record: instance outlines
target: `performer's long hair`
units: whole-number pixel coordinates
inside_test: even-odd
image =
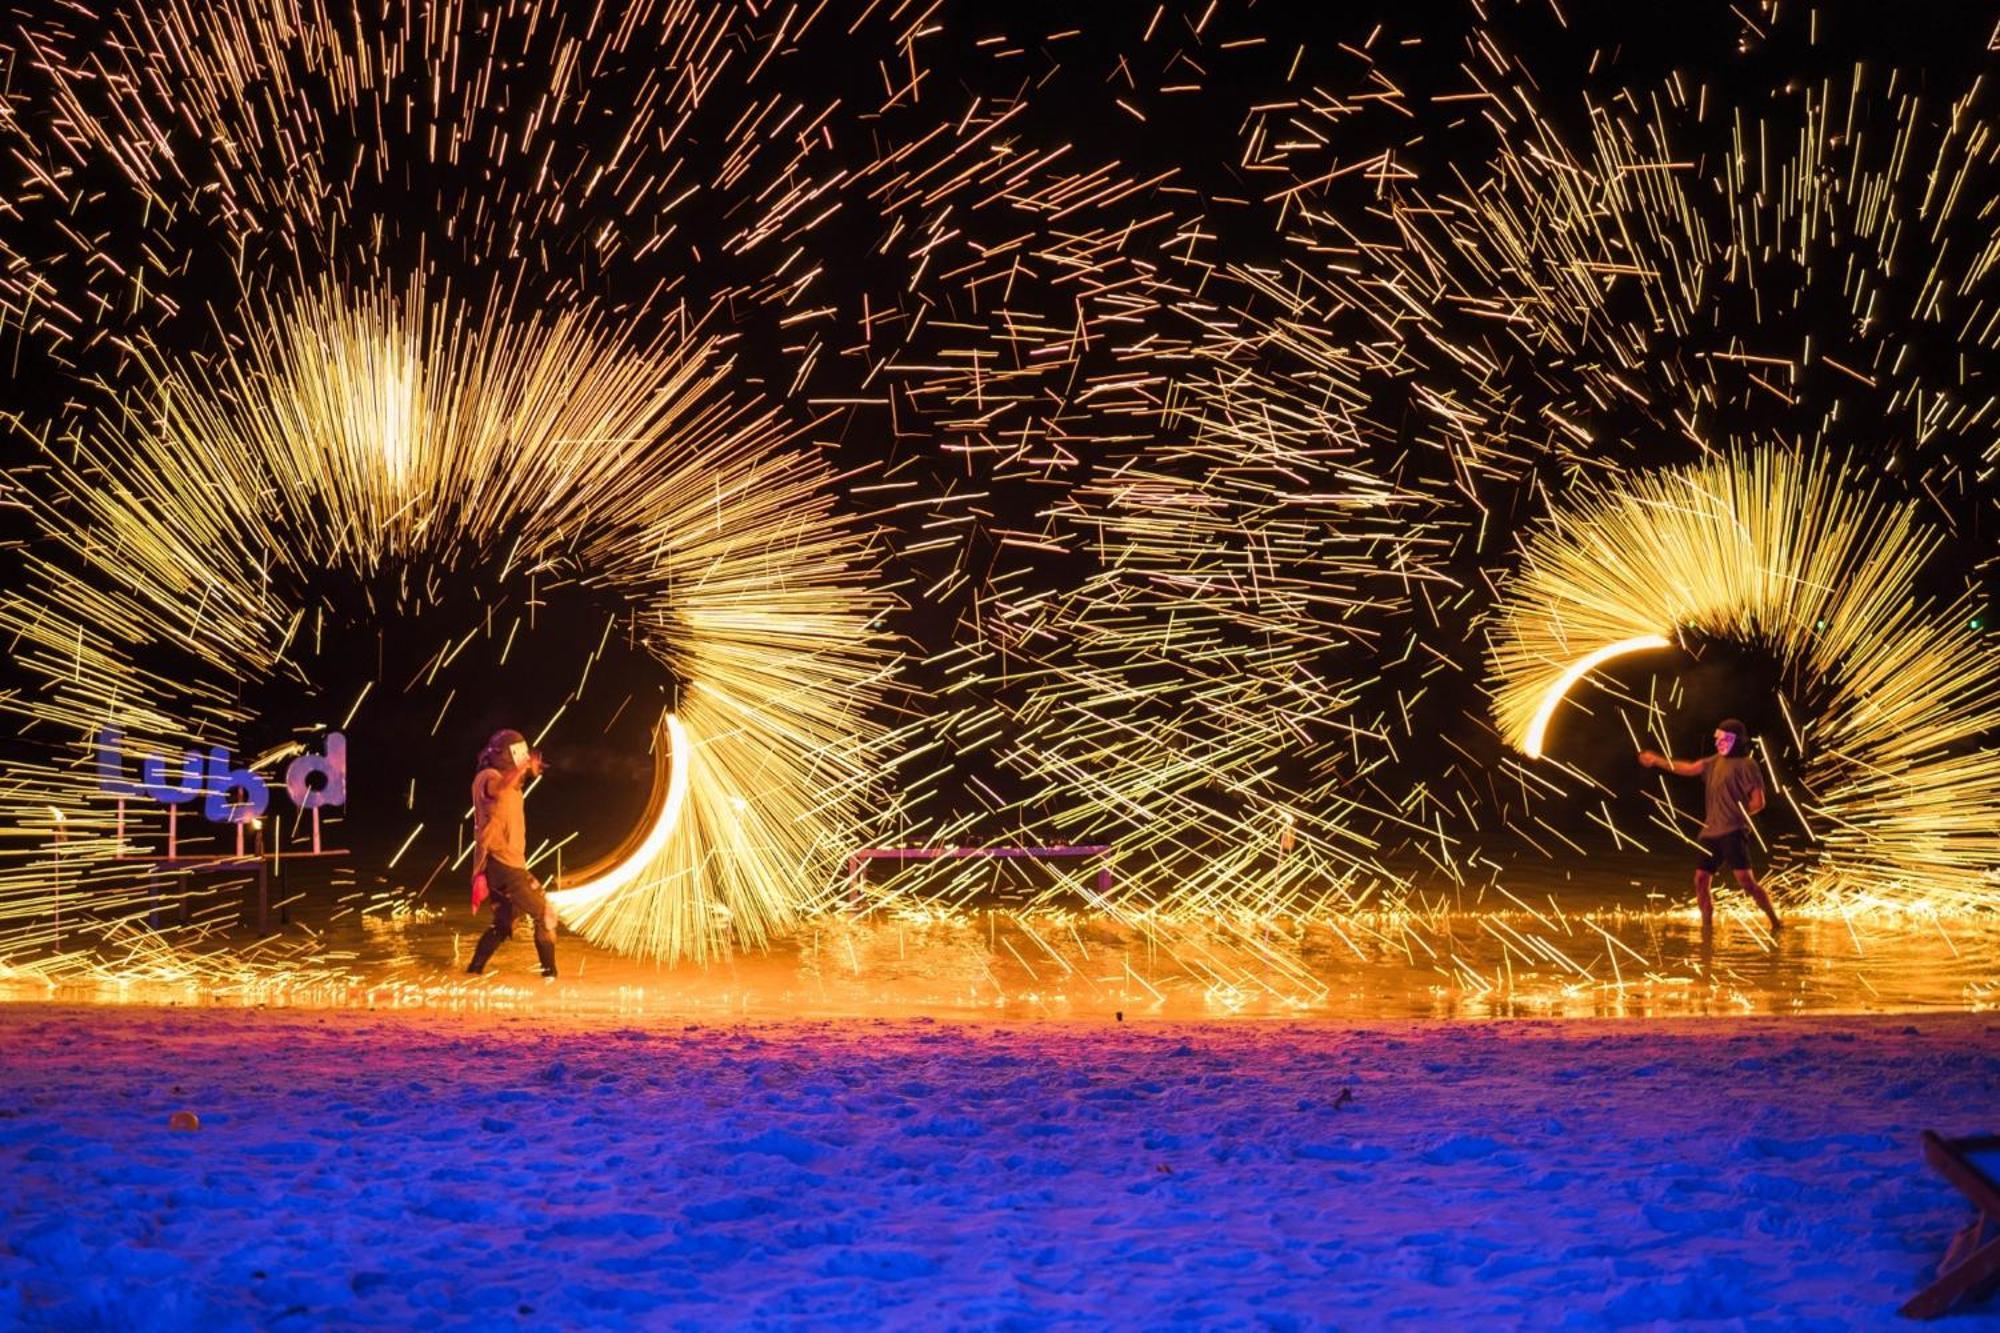
[[[517,742],[525,742],[525,737],[518,731],[511,729],[504,729],[494,732],[477,759],[477,770],[490,768],[505,772],[513,767],[509,754],[510,747]]]

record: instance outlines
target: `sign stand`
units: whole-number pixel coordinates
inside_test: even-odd
[[[199,752],[189,752],[182,783],[143,782],[148,775],[170,772],[168,761],[156,755],[140,764],[141,783],[135,787],[125,779],[121,728],[107,725],[98,732],[97,761],[101,790],[116,797],[115,861],[144,865],[148,926],[159,931],[168,894],[163,877],[256,869],[256,927],[261,935],[271,932],[271,882],[274,871],[281,872],[284,854],[281,823],[273,850],[267,851],[263,819],[256,814],[265,807],[272,782],[249,770],[231,767],[227,749],[210,747],[204,769]],[[285,770],[283,784],[296,804],[311,811],[311,852],[292,852],[293,857],[348,856],[349,850],[323,847],[321,805],[346,803],[346,739],[339,731],[327,732],[325,756],[299,753]],[[225,822],[219,810],[227,803],[227,822],[235,825],[234,852],[183,855],[178,831],[180,803],[207,794],[206,809],[212,822]],[[127,798],[145,795],[167,806],[165,856],[143,854],[127,841]],[[62,830],[58,825],[58,944]],[[179,901],[179,923],[189,924],[186,894]],[[242,802],[229,799],[239,790],[245,794]]]

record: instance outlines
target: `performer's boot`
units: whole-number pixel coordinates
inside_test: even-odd
[[[546,978],[555,978],[557,974],[555,955],[555,946],[553,938],[538,933],[535,943],[541,966],[542,975]]]
[[[504,938],[495,928],[490,927],[479,939],[467,970],[468,974],[477,975],[483,972],[485,966]]]

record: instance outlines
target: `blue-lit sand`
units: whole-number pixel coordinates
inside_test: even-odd
[[[2000,1019],[1981,1014],[1542,1023],[797,1020],[741,1025],[482,1014],[0,1005],[0,1151],[13,1164],[0,1267],[0,1325],[57,1328],[585,1327],[1154,1325],[1215,1327],[1617,1325],[1720,1319],[1742,1326],[1884,1327],[1970,1213],[1918,1160],[1918,1130],[1983,1130],[2000,1100]],[[196,1132],[168,1129],[179,1110],[200,1116]]]

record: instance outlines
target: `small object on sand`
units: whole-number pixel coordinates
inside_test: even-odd
[[[1901,1307],[1902,1316],[1919,1319],[1935,1319],[1959,1306],[1979,1304],[2000,1289],[2000,1235],[1987,1235],[1991,1226],[2000,1220],[2000,1135],[1980,1135],[1948,1139],[1926,1129],[1920,1137],[1925,1160],[1975,1206],[1975,1217],[1954,1235],[1931,1283]]]
[[[172,1131],[182,1131],[191,1132],[200,1129],[200,1122],[198,1116],[191,1111],[181,1110],[171,1114],[168,1123],[168,1128]]]
[[[1335,1109],[1348,1105],[1355,1100],[1352,1088],[1343,1088],[1332,1104]]]
[[[1115,1020],[1122,1023],[1123,1019],[1122,1011],[1115,1011]]]

